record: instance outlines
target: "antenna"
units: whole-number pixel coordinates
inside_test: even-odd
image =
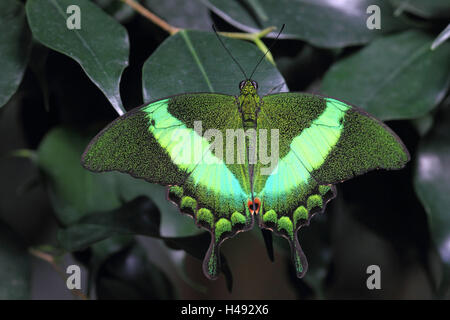
[[[241,66],[238,62],[233,56],[229,50],[225,45],[219,35],[216,29],[214,24],[213,23],[212,27],[214,31],[215,34],[222,45],[225,49],[226,51],[230,56],[239,68],[243,74],[246,80],[248,79],[245,72]]]
[[[285,24],[283,24],[278,34],[275,39],[267,50],[264,54],[260,59],[254,68],[249,79],[251,79],[254,73],[259,65],[263,60],[264,58],[277,41],[285,26]]]

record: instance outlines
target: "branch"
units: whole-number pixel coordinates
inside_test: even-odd
[[[160,18],[150,11],[137,2],[133,0],[120,0],[122,1],[131,7],[143,16],[145,17],[166,31],[171,35],[173,35],[179,31],[180,31],[180,29],[169,24],[167,22]]]
[[[269,51],[267,47],[261,39],[276,29],[276,27],[272,26],[255,33],[250,33],[228,32],[218,32],[220,35],[225,36],[231,38],[246,40],[254,42],[257,47],[265,54],[266,54],[266,58],[275,66],[275,62],[272,55]]]
[[[54,256],[48,253],[33,248],[29,248],[29,253],[34,256],[49,263],[65,281],[67,280],[67,276],[61,268],[56,262]],[[76,296],[83,300],[89,300],[87,296],[80,290],[76,289],[70,289],[71,293]]]

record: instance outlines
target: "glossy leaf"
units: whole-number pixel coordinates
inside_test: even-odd
[[[239,93],[238,83],[245,78],[237,66],[227,53],[213,33],[194,31],[180,31],[163,42],[144,64],[142,77],[144,101],[151,101],[171,95],[182,93],[199,92],[215,92],[235,95]],[[241,40],[223,38],[224,43],[246,72],[249,77],[256,63],[262,55],[261,51],[254,45]],[[260,94],[265,94],[272,90],[272,94],[278,90],[287,91],[287,87],[283,86],[284,80],[279,72],[268,61],[264,60],[253,75],[253,79],[258,82]]]
[[[446,266],[447,281],[450,281],[450,216],[449,212],[450,204],[450,165],[450,109],[448,105],[446,108],[439,113],[434,127],[430,132],[420,143],[418,148],[417,159],[415,164],[414,185],[416,192],[428,215],[428,219],[432,237],[436,245],[441,258]]]
[[[382,33],[387,33],[402,27],[401,21],[393,17],[393,9],[388,1],[374,0],[360,0],[340,1],[318,0],[313,1],[307,0],[273,0],[245,1],[231,0],[227,1],[215,0],[198,0],[206,5],[215,13],[232,25],[248,32],[254,32],[272,26],[281,27],[282,23],[287,25],[280,38],[300,39],[317,46],[329,48],[337,48],[352,45],[367,43]],[[382,14],[381,25],[381,30],[372,30],[368,28],[366,23],[369,16],[366,9],[372,5],[378,5]],[[271,36],[276,36],[275,31]]]
[[[118,252],[124,248],[128,246],[132,245],[135,240],[134,236],[124,235],[116,235],[101,241],[94,243],[90,248],[92,255],[90,260],[86,261],[89,265],[91,270],[96,268],[94,267],[99,267],[108,257]]]
[[[30,270],[30,258],[27,249],[17,235],[4,224],[0,221],[0,300],[30,299],[30,279],[31,275]]]
[[[354,105],[361,107],[382,120],[405,119],[413,119],[423,116],[439,104],[446,94],[450,78],[450,44],[446,43],[433,51],[429,49],[434,37],[418,31],[409,31],[378,39],[366,47],[334,64],[325,75],[321,89],[322,93],[348,102]]]
[[[159,228],[161,219],[159,210],[151,200],[145,197],[141,196],[125,204],[118,209],[107,212],[101,212],[83,217],[78,223],[60,231],[58,235],[59,241],[63,248],[69,251],[76,251],[84,249],[97,242],[115,235],[129,235],[138,234],[156,237],[160,236]]]
[[[210,17],[209,11],[206,6],[205,6],[196,0],[145,0],[143,4],[153,12],[173,26],[180,28],[185,28],[199,30],[212,31],[211,27],[213,23]]]
[[[4,0],[0,2],[0,57],[2,64],[2,68],[0,80],[0,107],[5,105],[18,88],[26,68],[31,48],[31,34],[27,26],[24,7],[18,0]]]
[[[56,128],[51,131],[45,136],[38,149],[38,164],[47,178],[49,195],[58,218],[65,225],[69,225],[77,221],[83,216],[91,212],[95,212],[111,210],[119,207],[121,203],[117,195],[117,189],[115,185],[113,176],[106,174],[94,174],[81,167],[80,160],[82,151],[87,142],[86,137],[81,136],[74,130],[63,128]]]
[[[426,18],[441,18],[450,17],[450,2],[446,0],[434,0],[430,1],[416,0],[389,0],[396,8],[397,15],[398,14],[404,11]]]
[[[197,234],[202,231],[197,227],[196,227],[191,218],[185,215],[181,214],[177,206],[172,202],[167,200],[167,188],[163,186],[155,184],[151,184],[144,180],[134,178],[126,174],[113,172],[106,174],[114,176],[118,186],[118,190],[123,201],[130,201],[139,196],[149,196],[162,214],[161,218],[160,233],[165,236],[169,237],[178,236],[187,236]]]
[[[433,42],[431,46],[431,49],[434,50],[450,38],[450,23],[438,36]]]
[[[122,300],[133,299],[146,299],[157,300],[174,299],[174,289],[165,273],[159,268],[149,261],[145,251],[138,243],[134,242],[129,246],[109,257],[105,261],[100,268],[96,280],[96,291],[98,299],[118,299]]]
[[[29,24],[35,38],[44,45],[68,56],[77,61],[89,77],[102,91],[119,114],[123,113],[123,108],[120,96],[120,81],[123,70],[128,66],[129,41],[126,29],[90,1],[86,0],[77,0],[76,4],[80,9],[80,29],[69,29],[69,25],[73,26],[75,11],[70,11],[69,6],[74,5],[74,0],[29,0],[26,5],[26,10]]]

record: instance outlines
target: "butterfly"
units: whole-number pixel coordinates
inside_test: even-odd
[[[299,243],[297,233],[302,226],[308,225],[314,215],[325,210],[326,204],[336,196],[335,184],[374,169],[402,169],[411,157],[401,140],[390,128],[361,109],[332,98],[303,93],[287,92],[258,96],[258,82],[248,78],[239,83],[240,94],[236,96],[216,93],[189,93],[172,96],[145,104],[126,113],[111,123],[93,138],[82,156],[82,165],[93,172],[120,171],[149,182],[167,186],[169,199],[177,205],[182,213],[190,215],[197,225],[210,231],[211,241],[203,262],[203,270],[207,278],[216,279],[220,271],[219,247],[224,241],[240,232],[252,229],[256,221],[261,229],[268,229],[288,240],[297,276],[301,278],[306,274],[308,263]]]

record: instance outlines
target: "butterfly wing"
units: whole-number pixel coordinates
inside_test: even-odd
[[[308,224],[313,215],[324,210],[328,201],[335,197],[336,191],[333,184],[374,169],[401,169],[409,159],[408,152],[400,140],[388,127],[361,110],[334,99],[299,93],[281,93],[263,97],[261,108],[258,118],[258,128],[270,130],[279,129],[279,161],[270,174],[261,174],[261,170],[264,166],[260,163],[256,169],[255,192],[261,203],[259,227],[271,229],[289,240],[298,277],[302,277],[307,269],[307,262],[298,241],[297,232],[302,225]]]
[[[128,173],[135,177],[144,179],[150,182],[169,186],[168,197],[177,204],[182,212],[192,216],[196,224],[210,231],[212,239],[203,263],[204,274],[210,278],[216,278],[219,272],[219,246],[227,238],[234,236],[237,232],[250,229],[253,225],[253,218],[246,205],[249,193],[246,164],[234,164],[226,165],[223,160],[226,151],[223,142],[227,129],[242,127],[235,98],[231,96],[218,94],[199,93],[180,95],[160,100],[132,110],[111,123],[92,140],[82,157],[83,166],[90,170],[98,172],[115,170]]]

